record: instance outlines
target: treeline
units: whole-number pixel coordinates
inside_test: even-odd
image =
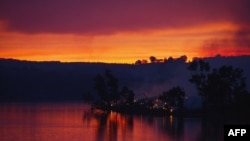
[[[129,113],[149,113],[154,114],[165,113],[172,113],[174,110],[177,111],[183,110],[183,105],[185,97],[185,93],[183,89],[178,86],[173,88],[168,91],[163,92],[162,94],[157,97],[147,97],[137,100],[134,99],[135,95],[134,91],[124,85],[119,91],[118,81],[113,75],[110,70],[106,70],[104,75],[98,74],[94,79],[94,88],[98,95],[94,95],[90,93],[85,94],[84,97],[85,101],[91,104],[93,109],[112,110]]]
[[[244,113],[249,114],[249,110],[250,94],[247,90],[246,78],[243,75],[243,70],[239,68],[234,68],[231,66],[222,66],[218,68],[210,69],[210,64],[201,60],[195,60],[191,62],[188,69],[192,72],[192,76],[189,81],[195,85],[199,95],[202,97],[203,110],[210,111],[224,112],[229,113],[227,112]]]
[[[191,77],[189,81],[196,86],[198,93],[202,100],[201,112],[215,112],[224,114],[225,113],[240,113],[249,114],[249,110],[250,94],[246,88],[246,79],[243,75],[243,70],[239,68],[234,68],[231,66],[222,66],[218,68],[210,68],[210,64],[201,59],[196,59],[189,63],[188,69],[192,73]],[[94,82],[94,88],[98,95],[94,95],[89,93],[84,95],[84,99],[88,102],[92,104],[92,108],[96,109],[109,110],[114,110],[122,112],[136,113],[165,114],[178,114],[187,113],[186,109],[184,106],[184,102],[187,98],[185,94],[185,90],[180,86],[176,86],[168,90],[163,92],[155,97],[145,97],[138,100],[134,100],[135,94],[132,90],[125,86],[120,88],[118,85],[118,80],[113,75],[110,70],[106,70],[104,75],[99,74],[95,77]],[[180,57],[179,59],[184,61],[186,57]]]
[[[145,59],[137,60],[135,63],[135,65],[145,64],[152,63],[161,63],[176,62],[187,62],[187,57],[186,55],[182,55],[184,56],[180,56],[179,58],[167,57],[169,58],[160,59],[154,56],[150,56],[149,59],[150,62],[147,62],[149,61]]]

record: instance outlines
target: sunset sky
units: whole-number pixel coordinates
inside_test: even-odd
[[[44,61],[56,60],[66,62],[97,62],[120,63],[133,63],[139,59],[148,59],[150,55],[159,58],[178,57],[186,54],[189,60],[195,57],[215,56],[217,53],[225,56],[238,55],[250,55],[250,0],[104,0],[9,0],[0,0],[0,58],[12,58],[25,60]]]

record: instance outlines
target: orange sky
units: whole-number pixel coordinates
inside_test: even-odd
[[[207,49],[205,43],[213,39],[220,40],[232,38],[226,33],[230,31],[233,32],[238,28],[231,23],[218,23],[214,24],[193,27],[177,30],[164,29],[135,32],[122,32],[114,34],[100,35],[63,34],[42,33],[32,34],[28,34],[8,31],[4,30],[4,24],[1,24],[0,39],[0,58],[12,58],[26,60],[45,61],[56,60],[66,62],[98,62],[121,63],[133,63],[139,59],[147,59],[152,55],[158,58],[179,57],[182,55],[187,55],[190,61],[193,57],[213,56],[219,53],[223,55],[236,55],[249,54],[249,49],[242,49],[237,52],[234,52],[233,46],[225,48],[219,49],[214,48],[214,51]]]
[[[201,57],[214,56],[220,53],[222,56],[241,55],[250,55],[250,27],[249,0],[204,0],[200,1],[188,0],[182,0],[178,1],[174,0],[154,1],[150,0],[138,1],[105,1],[51,0],[20,2],[20,0],[0,0],[0,58],[10,58],[26,60],[43,61],[84,62],[130,63],[134,63],[137,59],[147,59],[151,56],[161,59],[167,58],[171,56],[175,58],[186,55],[190,61],[194,57]]]

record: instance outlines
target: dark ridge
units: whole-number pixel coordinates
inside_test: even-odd
[[[188,63],[175,61],[162,63],[150,63],[137,65],[131,64],[117,64],[97,63],[75,62],[45,61],[40,62],[32,61],[25,61],[21,60],[0,58],[0,102],[11,101],[76,101],[83,100],[83,95],[87,93],[94,94],[93,85],[93,78],[98,74],[103,74],[104,70],[108,69],[112,71],[119,81],[119,87],[127,86],[135,91],[135,98],[142,98],[145,96],[154,96],[159,95],[162,91],[167,90],[174,86],[179,85],[183,87],[189,97],[189,101],[186,103],[191,107],[196,107],[200,104],[192,101],[192,99],[196,100],[195,96],[197,93],[193,85],[189,83],[190,73],[187,69]],[[250,84],[250,76],[250,56],[227,57],[217,56],[218,57],[205,58],[212,66],[231,65],[237,67],[242,68],[247,79],[247,88],[250,90],[249,82]]]

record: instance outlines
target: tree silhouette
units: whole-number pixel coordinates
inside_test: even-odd
[[[106,110],[110,110],[111,108],[112,107],[116,105],[132,105],[134,101],[134,92],[127,87],[123,87],[123,88],[120,92],[119,89],[118,84],[118,80],[114,77],[110,70],[106,70],[105,73],[104,77],[103,77],[99,74],[95,77],[94,82],[94,88],[97,92],[97,94],[99,97],[99,101],[93,101],[94,103],[93,108],[97,107],[98,108],[104,107]]]
[[[135,65],[141,65],[142,63],[142,61],[141,60],[137,60],[135,63]]]
[[[227,106],[227,105],[236,103],[241,100],[246,93],[247,93],[246,86],[245,78],[242,75],[243,71],[241,69],[237,68],[235,69],[231,66],[222,66],[222,67],[218,69],[214,69],[212,73],[208,75],[206,90],[208,94],[209,92],[208,102],[214,104],[214,106],[218,107],[219,106]]]
[[[96,90],[99,97],[101,101],[102,102],[106,105],[110,105],[110,98],[108,93],[107,90],[106,84],[104,79],[99,73],[94,79],[94,89]]]
[[[105,75],[107,80],[105,81],[104,77],[103,77],[99,74],[95,77],[94,82],[94,89],[97,90],[97,93],[99,97],[101,102],[106,106],[110,106],[112,103],[116,103],[120,96],[119,97],[118,86],[118,82],[116,78],[112,75],[110,70],[106,70]]]
[[[116,103],[117,103],[117,101],[120,97],[118,90],[118,80],[112,75],[110,70],[106,70],[106,74],[105,72],[107,79],[107,86],[108,94],[110,98],[110,101]]]
[[[128,87],[123,87],[120,94],[121,95],[121,99],[122,103],[127,104],[125,105],[129,105],[133,104],[134,100],[135,93],[134,95],[134,93],[131,89],[130,91]]]
[[[195,84],[200,96],[204,97],[203,98],[203,103],[205,102],[207,95],[206,90],[205,92],[204,87],[206,87],[207,83],[207,76],[210,70],[210,64],[206,62],[205,62],[202,60],[195,60],[191,62],[188,68],[189,70],[193,72],[191,79],[189,80],[190,82]]]
[[[194,61],[190,64],[189,69],[193,72],[190,82],[195,84],[200,96],[202,96],[203,100],[203,104],[204,108],[208,108],[210,109],[217,110],[225,108],[228,106],[238,103],[244,99],[248,94],[247,90],[246,89],[246,84],[245,79],[243,76],[243,72],[241,69],[237,68],[236,69],[231,66],[223,66],[218,69],[213,69],[210,73],[209,68],[210,68],[208,63],[203,61],[203,60]]]
[[[183,62],[184,64],[187,60],[187,56],[185,55],[183,55],[178,58],[174,60],[181,63]]]
[[[149,58],[151,62],[152,63],[156,63],[157,61],[156,57],[154,56],[150,56]]]
[[[175,108],[179,110],[183,109],[184,100],[185,96],[185,92],[184,91],[181,87],[177,86],[178,87],[173,87],[173,88],[166,92],[163,92],[163,94],[159,96],[159,99],[165,103],[165,108],[169,109],[171,108]]]

